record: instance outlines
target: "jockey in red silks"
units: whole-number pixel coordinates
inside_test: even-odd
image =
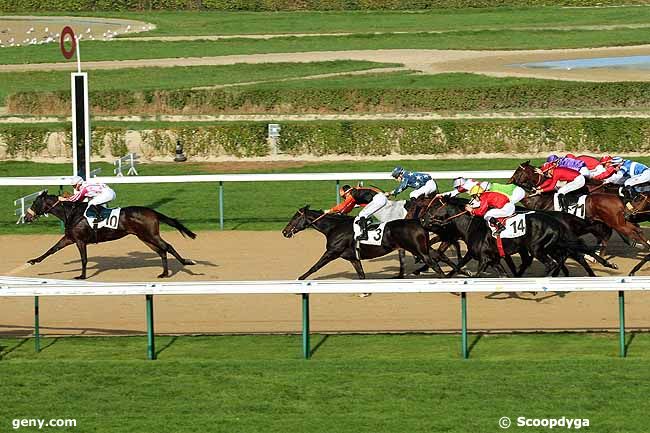
[[[356,238],[356,240],[368,240],[368,226],[372,215],[386,205],[388,201],[386,195],[381,191],[375,188],[369,187],[351,187],[348,185],[343,185],[339,191],[340,196],[345,199],[341,203],[325,211],[326,214],[331,213],[339,213],[346,214],[352,211],[356,205],[364,207],[354,221],[355,226],[358,225],[362,232]]]
[[[107,203],[115,199],[116,195],[114,191],[110,187],[105,184],[91,181],[84,181],[80,176],[76,176],[73,178],[75,194],[69,197],[59,197],[59,201],[63,201],[80,202],[87,198],[89,199],[87,207],[83,215],[87,217],[88,210],[92,208],[96,212],[96,217],[94,221],[95,225],[103,220],[99,206]]]
[[[495,234],[500,234],[506,227],[497,219],[508,217],[515,213],[515,206],[511,201],[509,197],[499,192],[487,192],[479,185],[475,185],[469,192],[475,201],[479,200],[479,207],[474,207],[470,204],[466,205],[465,209],[473,215],[478,216],[482,216],[488,224],[490,224],[496,228]]]
[[[544,173],[548,178],[537,188],[536,193],[537,194],[548,192],[556,189],[557,183],[561,181],[567,182],[565,185],[557,189],[558,195],[558,199],[563,211],[567,211],[568,207],[565,198],[565,194],[572,192],[584,187],[586,180],[584,176],[577,171],[572,169],[561,167],[550,168],[550,169]]]

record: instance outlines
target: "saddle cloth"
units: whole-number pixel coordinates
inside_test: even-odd
[[[381,245],[384,233],[384,228],[387,222],[384,222],[378,225],[373,225],[369,227],[368,234],[368,240],[359,241],[362,244],[378,246]],[[355,237],[359,235],[356,232]]]
[[[580,218],[584,219],[586,214],[586,206],[585,206],[587,195],[582,195],[577,198],[577,201],[575,201],[574,196],[568,195],[565,199],[569,199],[574,202],[568,204],[568,213],[572,214]],[[554,209],[557,211],[563,211],[560,205],[556,194],[554,194]]]
[[[501,238],[511,239],[520,237],[526,235],[526,215],[535,212],[526,212],[522,213],[517,213],[511,217],[503,218],[499,218],[506,228],[500,233],[498,237]],[[496,228],[491,225],[489,225],[492,231],[492,236],[496,238],[497,237],[495,234]]]
[[[101,207],[100,213],[104,219],[98,224],[97,229],[102,228],[117,229],[119,223],[119,219],[121,211],[121,208],[107,208]],[[86,218],[89,225],[94,228],[94,222],[97,216],[93,210],[88,210]]]

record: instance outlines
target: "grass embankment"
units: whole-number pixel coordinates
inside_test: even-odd
[[[343,36],[280,37],[267,40],[258,40],[238,38],[216,41],[109,41],[85,41],[84,46],[84,61],[103,61],[216,56],[273,53],[393,49],[492,50],[583,48],[638,45],[650,43],[650,36],[646,28],[636,29],[594,30],[495,30],[461,31],[449,33],[376,34],[366,34]],[[62,62],[61,54],[50,45],[39,45],[25,49],[9,48],[3,50],[2,64]]]
[[[97,70],[89,72],[89,77],[92,91],[113,90],[144,90],[185,89],[194,87],[211,86],[260,81],[278,80],[324,74],[358,71],[379,68],[395,67],[402,65],[376,62],[340,60],[320,62],[298,63],[241,64],[217,66],[131,68],[115,70]],[[23,91],[34,91],[36,82],[38,92],[48,92],[70,90],[69,71],[44,71],[42,72],[0,73],[0,102],[10,94]]]
[[[618,8],[507,7],[493,8],[443,9],[412,11],[312,11],[266,12],[180,11],[149,11],[145,13],[129,12],[92,12],[93,16],[98,17],[134,19],[155,24],[157,28],[152,31],[129,35],[133,37],[207,35],[274,34],[298,33],[367,32],[400,32],[473,30],[486,29],[514,29],[524,27],[568,27],[581,26],[646,24],[650,16],[650,9],[637,7]],[[88,12],[78,13],[65,13],[65,15],[88,16]],[[53,15],[39,12],[38,15]]]
[[[159,361],[144,361],[146,341],[143,337],[44,339],[42,352],[34,355],[32,341],[2,338],[3,403],[0,412],[3,430],[11,430],[11,420],[18,418],[76,418],[78,427],[56,431],[145,432],[160,431],[189,432],[277,432],[298,431],[321,432],[496,432],[500,417],[555,418],[589,418],[591,432],[647,432],[647,363],[650,356],[650,337],[645,334],[635,335],[626,360],[618,359],[616,335],[559,334],[470,337],[474,344],[469,361],[458,359],[459,336],[444,335],[313,336],[314,345],[320,344],[310,362],[300,359],[300,336],[158,337]],[[513,426],[508,431],[528,431]]]

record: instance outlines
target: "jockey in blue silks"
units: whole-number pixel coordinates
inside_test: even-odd
[[[408,188],[412,188],[414,189],[409,195],[411,199],[416,199],[422,196],[429,196],[434,195],[437,191],[437,185],[436,183],[429,174],[418,172],[412,172],[404,170],[402,167],[398,166],[392,170],[391,176],[401,183],[393,191],[385,193],[387,196],[391,195],[395,196]]]

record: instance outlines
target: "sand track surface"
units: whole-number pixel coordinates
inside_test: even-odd
[[[304,232],[292,239],[284,239],[279,232],[232,232],[201,232],[196,240],[185,239],[176,233],[165,232],[164,236],[181,254],[199,262],[196,266],[184,268],[170,258],[173,281],[294,279],[315,263],[324,250],[325,238],[316,232]],[[329,295],[311,296],[312,332],[334,332],[417,331],[422,332],[458,330],[460,325],[460,300],[453,294],[380,294],[365,298],[349,295]],[[217,333],[298,332],[301,328],[301,297],[293,295],[157,296],[155,302],[157,333]],[[506,294],[469,294],[469,326],[474,329],[513,330],[615,329],[618,325],[618,308],[616,292],[604,293],[536,293],[521,293],[513,297]],[[41,298],[41,331],[50,335],[73,334],[123,334],[140,333],[145,330],[145,299],[135,296],[110,297],[57,297]],[[160,270],[160,259],[135,238],[131,237],[110,243],[89,246],[88,275],[92,281],[154,281]],[[25,260],[38,256],[58,239],[57,235],[2,236],[3,251],[0,274],[7,275],[70,279],[79,274],[79,257],[75,247],[68,247],[35,266],[24,267]],[[30,335],[33,321],[33,298],[0,298],[0,335]],[[650,293],[627,293],[627,326],[633,328],[650,328]],[[614,273],[595,265],[597,275],[625,275],[643,254],[614,240],[610,251],[618,256],[614,260],[621,268]],[[363,263],[369,278],[391,278],[398,270],[396,254]],[[315,274],[314,278],[356,278],[353,269],[346,261],[336,260]],[[584,275],[583,271],[570,264],[573,275]],[[541,275],[541,269],[537,264],[529,275]],[[650,269],[648,265],[639,275],[649,275]],[[409,268],[415,267],[409,257]]]

